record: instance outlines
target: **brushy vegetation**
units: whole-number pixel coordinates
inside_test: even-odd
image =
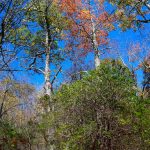
[[[7,123],[2,125],[0,129],[2,139],[1,140],[1,146],[5,149],[9,149],[5,147],[11,147],[11,149],[16,149],[18,143],[23,146],[24,143],[29,143],[24,147],[33,147],[45,139],[46,143],[45,144],[48,150],[53,144],[53,148],[57,150],[96,150],[100,149],[105,150],[109,149],[118,150],[122,149],[126,150],[130,149],[134,150],[141,149],[150,149],[150,109],[149,111],[150,103],[150,98],[143,98],[137,88],[136,83],[130,70],[118,60],[104,60],[101,64],[99,68],[96,69],[83,74],[81,80],[78,80],[71,84],[64,85],[54,94],[50,103],[51,109],[41,112],[38,121],[29,120],[26,125],[19,128],[14,127]],[[49,96],[45,96],[40,100],[46,109],[49,104]]]
[[[57,142],[58,149],[82,150],[99,149],[141,149],[148,149],[149,145],[149,125],[150,121],[149,114],[149,100],[144,100],[136,94],[138,94],[135,88],[135,82],[129,69],[122,65],[120,61],[111,60],[113,61],[104,61],[101,65],[97,70],[91,71],[83,79],[72,84],[63,86],[61,90],[55,94],[56,109],[56,113],[59,113],[57,120],[58,125],[57,126],[55,135],[58,143]]]

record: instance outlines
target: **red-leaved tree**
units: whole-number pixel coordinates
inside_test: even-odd
[[[73,47],[77,50],[81,51],[79,57],[84,56],[86,56],[89,52],[93,52],[95,57],[94,56],[94,60],[95,68],[97,68],[100,64],[100,56],[102,52],[102,50],[108,43],[108,32],[113,29],[113,27],[112,23],[114,19],[114,17],[110,16],[105,10],[104,6],[104,2],[101,0],[85,0],[84,2],[81,0],[61,0],[61,7],[64,14],[69,20],[69,29],[66,35],[67,35],[67,46],[70,51]]]

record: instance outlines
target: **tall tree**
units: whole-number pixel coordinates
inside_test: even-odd
[[[105,10],[104,7],[104,3],[101,1],[96,0],[94,1],[87,0],[83,2],[84,1],[78,0],[61,0],[63,10],[70,21],[70,28],[69,37],[68,41],[71,37],[75,38],[74,43],[69,43],[69,46],[73,46],[71,44],[75,44],[76,50],[81,50],[83,55],[85,56],[88,52],[94,52],[94,60],[95,68],[97,68],[100,64],[100,56],[102,52],[102,48],[104,45],[105,47],[108,42],[108,31],[112,29],[113,28],[112,24],[111,24],[113,20]]]
[[[25,53],[24,53],[22,66],[29,70],[33,70],[35,72],[43,74],[45,80],[44,87],[44,97],[41,98],[42,103],[46,103],[47,104],[44,108],[44,112],[39,112],[43,115],[47,116],[47,113],[53,111],[53,106],[51,96],[52,98],[52,87],[54,82],[57,77],[58,74],[61,70],[60,62],[62,59],[62,52],[60,48],[59,50],[59,41],[62,40],[62,33],[66,25],[66,18],[62,16],[61,12],[58,5],[57,0],[31,0],[26,8],[26,17],[23,25],[18,31],[19,38],[20,38],[17,43],[22,45]],[[48,128],[42,130],[42,135],[44,139],[45,144],[45,148],[46,150],[50,149],[54,149],[53,144],[53,132],[54,128],[51,128],[48,123]],[[54,76],[52,79],[52,76],[53,72],[51,68],[53,66],[51,65],[59,66],[58,70]]]
[[[26,20],[24,25],[18,32],[21,34],[26,35],[22,37],[21,41],[25,47],[27,57],[25,62],[29,65],[27,68],[43,74],[45,79],[44,87],[46,95],[51,96],[52,90],[52,86],[53,80],[51,81],[50,79],[52,72],[51,68],[50,70],[50,65],[55,64],[59,64],[60,59],[61,57],[61,53],[58,48],[58,41],[61,40],[62,29],[63,30],[65,26],[65,20],[63,16],[61,14],[58,7],[57,1],[49,0],[41,0],[43,1],[35,0],[31,0],[27,7]],[[45,65],[42,65],[44,61]]]

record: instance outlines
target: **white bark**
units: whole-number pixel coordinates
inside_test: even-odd
[[[46,53],[45,68],[45,77],[44,75],[45,79],[45,87],[44,85],[45,89],[45,94],[49,96],[51,96],[51,89],[50,74],[50,47],[49,43],[48,39],[49,41],[48,32],[46,35]]]
[[[97,67],[100,66],[100,59],[98,55],[96,53],[95,55],[95,68],[99,68]]]
[[[98,49],[98,44],[96,38],[96,33],[95,24],[93,20],[92,19],[91,17],[92,27],[92,43],[94,51],[94,58],[95,68],[99,68],[97,67],[100,66],[100,53]]]

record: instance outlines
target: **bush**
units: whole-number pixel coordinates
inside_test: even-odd
[[[130,149],[135,150],[142,147],[144,142],[144,148],[147,148],[149,146],[148,141],[146,144],[143,138],[147,137],[147,142],[149,138],[140,132],[142,123],[140,119],[142,118],[140,110],[140,105],[142,105],[146,115],[148,114],[147,103],[146,106],[144,101],[142,104],[140,99],[137,95],[135,88],[135,82],[129,69],[123,65],[119,60],[105,60],[97,70],[89,71],[88,75],[85,75],[83,79],[76,82],[70,85],[65,85],[58,91],[54,97],[55,105],[55,130],[56,148],[61,150],[65,149],[69,150],[105,150],[112,149],[117,150],[124,149]],[[143,122],[143,127],[143,131],[146,124]],[[145,133],[149,133],[148,126],[148,127]]]

